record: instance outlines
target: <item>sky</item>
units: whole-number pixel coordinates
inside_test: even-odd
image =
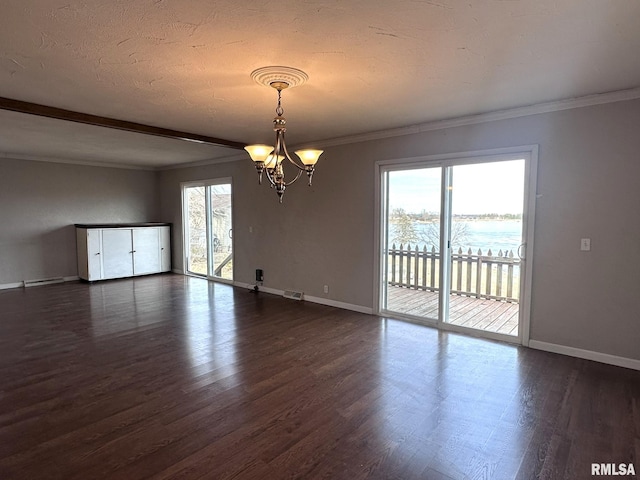
[[[453,214],[514,213],[522,213],[524,189],[524,160],[515,160],[488,163],[453,166]],[[419,213],[424,210],[428,212],[440,212],[440,199],[441,167],[389,172],[389,204],[391,209],[402,208],[408,213]]]

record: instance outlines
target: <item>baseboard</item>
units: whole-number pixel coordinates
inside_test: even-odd
[[[19,288],[25,287],[25,283],[23,280],[22,282],[14,283],[0,284],[0,290]],[[79,276],[67,276],[63,277],[59,277],[64,282],[78,281],[80,279]],[[57,281],[55,282],[47,282],[52,284],[55,283],[62,283]],[[43,281],[42,285],[46,285],[48,283]]]
[[[48,278],[23,280],[23,286],[26,288],[56,284],[64,283],[64,277],[50,277]]]
[[[640,370],[640,360],[623,357],[566,346],[544,342],[534,340],[530,340],[529,347],[536,349],[570,356],[599,362],[602,363],[628,368],[636,370]]]
[[[366,314],[373,314],[373,309],[366,307],[333,300],[319,297],[311,296],[304,294],[303,299],[307,302],[325,305]],[[276,295],[283,295],[285,290],[281,290],[263,286],[259,286],[259,291]],[[255,285],[253,284],[248,284],[241,282],[234,282],[233,285],[237,287],[253,290]]]
[[[282,295],[284,292],[284,290],[279,290],[263,286],[259,286],[259,291],[271,294],[278,295]],[[233,286],[241,288],[244,288],[248,290],[254,290],[255,284],[249,284],[242,282],[234,281]]]
[[[280,290],[268,287],[263,286],[259,286],[259,291],[271,294],[283,296],[284,290]],[[233,285],[241,288],[245,288],[248,290],[254,290],[255,286],[255,284],[248,284],[240,282],[233,282]]]
[[[310,302],[339,308],[353,311],[366,314],[373,315],[373,309],[368,307],[342,302],[320,297],[309,296],[305,295],[304,298],[305,300]]]
[[[176,269],[172,269],[171,272],[174,273],[183,275],[185,274],[182,270]]]

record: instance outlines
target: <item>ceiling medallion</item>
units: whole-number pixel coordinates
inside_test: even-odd
[[[266,86],[271,86],[275,83],[287,84],[285,88],[291,88],[302,85],[308,80],[308,75],[304,72],[295,68],[279,66],[269,66],[254,70],[251,74],[251,78],[258,84]]]

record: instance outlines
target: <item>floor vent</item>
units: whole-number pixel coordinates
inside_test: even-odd
[[[283,296],[286,298],[297,300],[302,300],[303,296],[303,292],[290,291],[286,290],[288,291],[284,291]]]
[[[24,287],[29,287],[45,285],[51,284],[64,283],[64,279],[61,277],[56,277],[52,278],[43,279],[29,280],[25,280],[24,283]]]

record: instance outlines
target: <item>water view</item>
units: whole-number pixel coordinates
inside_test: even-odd
[[[467,228],[467,236],[465,241],[452,245],[456,248],[461,247],[464,249],[471,248],[475,253],[479,248],[485,253],[490,247],[495,254],[500,250],[506,251],[513,250],[515,254],[519,246],[522,242],[522,225],[521,221],[507,220],[489,220],[487,221],[473,221],[459,222]]]
[[[504,252],[513,251],[515,256],[518,248],[522,241],[522,220],[455,220],[452,230],[453,236],[452,246],[456,251],[460,246],[465,253],[470,247],[475,254],[480,248],[484,254],[490,249],[495,256],[500,249]],[[439,224],[415,222],[413,226],[413,235],[406,235],[405,228],[400,224],[390,224],[390,240],[397,245],[409,243],[413,246],[417,245],[421,248],[425,245],[429,248],[439,241]],[[435,245],[437,250],[439,245]]]

